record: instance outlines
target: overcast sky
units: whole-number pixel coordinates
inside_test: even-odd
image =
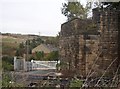
[[[42,35],[55,36],[57,35],[61,28],[61,24],[65,22],[66,21],[66,17],[65,16],[61,14],[61,11],[62,3],[66,1],[67,0],[0,0],[0,26],[1,32],[8,33],[13,33],[30,34],[34,34],[38,35],[40,31],[41,36]],[[82,0],[82,3],[85,3],[84,0]]]

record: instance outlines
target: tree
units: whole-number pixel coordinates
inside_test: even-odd
[[[15,55],[16,56],[20,56],[21,55],[19,49],[17,49]]]
[[[42,51],[38,52],[35,53],[37,59],[39,60],[43,60],[44,56],[44,52]]]
[[[37,43],[37,45],[41,45],[39,44],[44,43],[44,42],[40,37],[36,39]]]
[[[36,43],[35,39],[33,39],[31,43],[31,47],[34,48],[37,46]]]
[[[92,4],[93,3],[95,7],[102,8],[106,8],[113,9],[120,10],[120,1],[116,2],[108,2],[108,0],[105,0],[101,2],[102,1],[98,0],[97,2],[94,2],[94,0],[93,0]]]
[[[5,72],[2,72],[2,85],[3,89],[6,88],[7,89],[8,88],[13,89],[13,87],[23,87],[23,84],[21,84],[15,83],[9,73]],[[15,76],[14,75],[14,77],[15,77]]]
[[[71,87],[75,88],[77,87],[81,88],[83,84],[83,82],[81,80],[77,79],[72,79],[74,80],[70,81],[70,87],[73,88]]]
[[[13,62],[13,57],[7,56],[3,56],[2,59],[2,67],[4,71],[12,71],[13,70],[14,60]]]
[[[11,79],[9,75],[4,73],[3,75],[2,73],[2,87],[9,87],[10,85],[10,83],[8,83],[12,80]]]
[[[25,47],[23,42],[19,44],[19,48],[17,49],[16,50],[15,56],[23,56],[23,55],[25,52]]]
[[[107,5],[107,8],[110,8],[120,10],[120,1],[118,2],[102,2],[102,5]]]
[[[45,60],[54,61],[58,61],[58,57],[59,55],[58,51],[54,51],[50,53],[46,56]]]
[[[63,4],[63,8],[61,9],[62,13],[62,14],[66,16],[68,20],[70,20],[74,18],[79,18],[83,19],[87,18],[88,13],[91,8],[91,4],[87,2],[85,9],[82,4],[81,6],[81,3],[77,1],[78,2],[68,2]]]
[[[24,43],[23,42],[19,44],[19,48],[24,48]]]

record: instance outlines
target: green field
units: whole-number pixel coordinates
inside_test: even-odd
[[[3,54],[1,55],[7,55],[14,56],[17,48],[18,48],[18,47],[20,43],[26,41],[24,39],[16,38],[8,36],[2,36],[2,42],[1,40],[2,46],[1,45],[0,49],[2,49],[2,52],[0,52],[1,53]]]
[[[14,43],[18,43],[25,42],[25,39],[16,38],[9,36],[2,36],[2,42],[7,42]]]
[[[33,36],[25,35],[21,35],[15,36],[11,34],[12,35],[0,35],[0,37],[2,40],[1,39],[0,44],[3,46],[0,46],[0,49],[2,49],[2,53],[0,50],[0,53],[3,55],[7,55],[14,56],[17,48],[18,48],[20,43],[25,42],[28,38],[30,40],[36,38],[38,38],[38,36]],[[44,42],[49,44],[50,43],[56,43],[56,41],[55,37],[41,36],[41,39],[44,41],[46,41]]]

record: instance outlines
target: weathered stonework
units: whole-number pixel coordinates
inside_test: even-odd
[[[88,20],[74,19],[65,23],[61,25],[61,29],[59,43],[60,50],[61,70],[65,70],[63,71],[63,75],[65,72],[68,77],[71,73],[71,77],[76,76],[74,75],[81,77],[113,77],[118,69],[118,75],[119,73],[118,67],[120,64],[120,40],[120,19],[119,21],[120,15],[120,11],[115,10],[103,9],[99,9],[97,8],[93,10],[93,20]]]
[[[119,42],[118,31],[120,30],[118,26],[120,25],[119,19],[118,19],[120,16],[120,11],[107,9],[103,9],[101,10],[99,9],[95,10],[94,8],[93,13],[94,11],[93,15],[93,19],[96,23],[98,27],[98,31],[100,32],[99,43],[99,50],[98,48],[99,54],[99,58],[97,62],[95,63],[99,66],[98,67],[95,71],[97,72],[97,76],[101,76],[112,77],[114,76],[117,70],[120,63],[119,60],[120,60],[118,55],[120,55],[119,53],[119,49],[118,46]]]
[[[60,57],[61,61],[63,64],[61,68],[61,69],[66,71],[68,70],[72,70],[70,71],[74,74],[70,76],[72,77],[75,76],[75,75],[81,77],[86,77],[87,73],[91,66],[91,64],[89,62],[90,60],[92,64],[96,56],[96,52],[98,45],[97,46],[98,42],[98,32],[96,31],[94,26],[91,20],[83,20],[79,19],[75,19],[73,20],[72,20],[66,23],[62,24],[61,28],[60,37],[60,42],[59,40],[60,44],[59,43],[60,51]]]

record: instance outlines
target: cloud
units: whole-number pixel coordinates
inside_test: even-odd
[[[60,9],[62,6],[62,2],[64,2],[64,0],[2,0],[0,2],[2,5],[2,17],[1,15],[0,19],[2,19],[2,23],[1,21],[0,23],[2,27],[0,27],[2,30],[2,32],[6,32],[23,33],[30,33],[37,34],[37,32],[41,32],[41,34],[51,35],[55,35],[60,31],[60,27],[61,23],[62,23],[66,20],[64,16],[61,13]]]

